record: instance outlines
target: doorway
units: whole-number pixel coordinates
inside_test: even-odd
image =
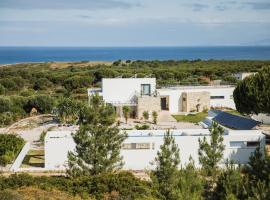
[[[169,108],[168,97],[161,97],[161,110],[169,110]]]

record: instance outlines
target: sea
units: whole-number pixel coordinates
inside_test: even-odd
[[[10,64],[19,63],[40,62],[67,61],[115,61],[120,59],[124,60],[194,60],[199,59],[204,60],[208,60],[212,59],[217,60],[270,60],[270,46],[217,46],[213,47],[0,47],[0,64]]]

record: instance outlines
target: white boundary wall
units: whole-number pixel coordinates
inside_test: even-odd
[[[128,135],[127,139],[124,141],[124,145],[138,143],[139,145],[148,143],[150,148],[140,149],[122,149],[121,154],[123,157],[124,164],[123,169],[130,170],[139,170],[150,169],[154,167],[149,163],[153,162],[160,147],[163,143],[163,137],[166,130],[133,130],[129,131],[126,131]],[[265,144],[265,137],[260,130],[250,130],[246,131],[230,131],[225,134],[223,143],[225,146],[223,160],[220,164],[222,165],[227,159],[232,160],[241,164],[246,164],[248,161],[251,153],[255,151],[256,146],[248,146],[246,142],[260,142],[261,147],[264,148]],[[68,151],[74,150],[75,144],[71,136],[71,133],[63,133],[54,131],[56,132],[47,134],[45,141],[45,168],[48,170],[62,170],[66,168]],[[180,157],[182,165],[186,165],[189,161],[189,157],[191,156],[195,162],[195,166],[199,167],[198,152],[199,146],[198,139],[204,137],[205,135],[208,141],[210,138],[208,129],[183,129],[179,130],[171,130],[175,138],[176,143],[180,149]]]
[[[30,149],[30,142],[27,142],[24,146],[21,151],[12,165],[10,169],[12,171],[20,171],[19,169],[25,157]]]

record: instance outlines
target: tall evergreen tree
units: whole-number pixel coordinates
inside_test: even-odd
[[[218,164],[221,160],[223,156],[223,152],[225,147],[223,144],[223,136],[222,136],[224,132],[223,128],[216,123],[214,122],[210,130],[211,134],[209,143],[206,138],[207,137],[203,137],[203,140],[199,139],[199,152],[198,150],[199,157],[199,161],[201,165],[203,170],[205,171],[207,176],[215,176],[216,172],[218,168]]]
[[[179,153],[180,151],[177,145],[173,136],[168,129],[164,137],[164,141],[163,145],[160,146],[160,151],[158,151],[157,156],[155,159],[156,166],[155,170],[153,170],[151,174],[151,178],[154,184],[155,185],[161,199],[172,200],[177,200],[178,198],[177,188],[178,180],[178,166],[180,163],[180,157]]]
[[[238,84],[234,91],[233,95],[237,110],[242,113],[251,114],[256,113],[254,114],[263,113],[270,113],[270,67],[265,67],[255,75],[246,78]]]
[[[249,198],[254,199],[259,199],[264,200],[269,199],[270,193],[270,157],[267,153],[266,151],[264,154],[260,146],[255,151],[253,155],[251,155],[248,163],[245,168],[245,190],[247,191]]]
[[[218,170],[218,164],[221,160],[223,156],[223,152],[225,147],[222,142],[223,142],[223,136],[222,136],[224,131],[222,127],[221,127],[216,123],[214,122],[210,130],[211,134],[210,137],[210,141],[207,141],[206,137],[203,137],[203,140],[199,139],[199,152],[198,150],[199,157],[199,161],[202,167],[202,171],[204,175],[206,175],[207,182],[205,182],[204,197],[207,199],[213,199],[214,195],[213,191],[217,176]]]
[[[226,163],[226,167],[221,173],[217,180],[216,186],[214,194],[217,199],[233,199],[246,199],[247,197],[244,191],[243,182],[244,184],[243,179],[241,173],[241,168],[236,166],[235,165],[234,163],[230,162]]]
[[[199,173],[199,171],[195,168],[194,161],[191,157],[190,160],[190,161],[186,167],[181,169],[178,176],[179,176],[179,179],[177,189],[178,187],[179,200],[187,200],[185,199],[194,200],[201,200],[204,198],[202,197],[203,191],[203,182],[202,178]]]
[[[68,174],[74,177],[84,175],[94,175],[107,172],[111,172],[118,169],[122,167],[122,159],[120,155],[120,151],[122,143],[126,137],[125,133],[120,133],[118,128],[113,124],[115,115],[110,105],[106,104],[97,96],[93,96],[90,102],[90,106],[85,107],[85,111],[81,116],[81,122],[79,130],[72,136],[76,144],[75,152],[69,152],[69,167]]]

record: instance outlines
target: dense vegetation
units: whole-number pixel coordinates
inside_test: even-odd
[[[247,114],[270,113],[270,67],[265,67],[256,74],[252,76],[245,78],[243,81],[239,82],[234,92],[234,99],[236,106],[236,107],[239,112]]]
[[[204,164],[201,170],[195,168],[192,158],[189,164],[178,169],[176,165],[182,161],[179,158],[179,149],[175,144],[174,139],[168,131],[164,139],[164,143],[159,152],[156,159],[156,167],[151,173],[151,181],[146,181],[136,178],[130,173],[125,171],[119,172],[101,173],[96,175],[73,177],[65,177],[31,176],[27,174],[13,174],[8,177],[0,176],[0,199],[12,196],[16,197],[24,193],[13,191],[31,191],[33,187],[37,187],[37,194],[47,194],[53,199],[58,199],[57,196],[53,197],[47,192],[62,191],[64,193],[57,193],[62,196],[73,196],[77,198],[105,200],[111,199],[150,200],[183,200],[190,199],[194,200],[213,199],[219,200],[230,199],[236,200],[251,199],[268,200],[270,193],[270,157],[262,154],[258,149],[250,158],[249,164],[239,168],[236,166],[228,163],[226,168],[222,169],[216,167],[216,161],[213,166],[209,156],[209,162]],[[221,152],[215,153],[216,140],[213,138],[219,139],[220,135],[212,137],[214,143],[209,143],[210,147],[200,149],[205,153],[201,158],[207,159],[207,155],[217,155]],[[209,167],[215,168],[214,174],[207,174]]]
[[[236,79],[232,77],[232,73],[243,71],[256,71],[260,69],[264,66],[270,66],[270,61],[219,61],[211,60],[207,61],[195,60],[191,61],[185,60],[181,61],[146,61],[122,62],[118,61],[111,64],[104,64],[94,65],[88,62],[70,63],[47,63],[25,64],[17,64],[0,68],[0,126],[4,126],[10,124],[15,121],[28,115],[30,111],[34,108],[40,113],[51,113],[54,109],[61,97],[73,97],[77,99],[86,100],[87,96],[86,88],[91,87],[96,87],[100,86],[100,82],[103,77],[132,77],[136,74],[139,77],[157,77],[158,86],[174,84],[207,84],[212,80],[220,79],[226,82],[237,83]]]
[[[7,134],[0,134],[0,166],[5,166],[5,165],[10,163],[14,160],[21,150],[24,144],[24,140],[18,136],[17,135]]]

